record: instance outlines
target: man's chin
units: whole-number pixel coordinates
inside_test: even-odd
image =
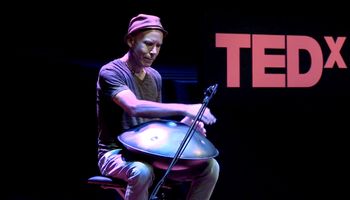
[[[144,65],[144,67],[148,67],[152,66],[152,63],[154,62],[145,62]]]

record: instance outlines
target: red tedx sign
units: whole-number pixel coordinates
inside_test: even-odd
[[[309,36],[297,35],[276,35],[254,34],[242,34],[220,33],[216,33],[216,47],[222,48],[226,48],[227,52],[227,87],[232,88],[236,88],[240,87],[240,50],[243,48],[251,48],[252,56],[252,87],[311,87],[318,83],[321,77],[324,68],[333,68],[336,63],[339,68],[348,68],[340,52],[347,37],[338,37],[334,40],[331,36],[324,36],[325,41],[331,51],[325,63],[323,59],[322,50],[318,42],[313,38]],[[300,73],[299,58],[299,52],[302,50],[307,51],[310,57],[310,64],[308,72]],[[269,49],[285,49],[285,55],[277,54],[278,55],[264,53]],[[285,68],[285,73],[267,73],[266,68]]]

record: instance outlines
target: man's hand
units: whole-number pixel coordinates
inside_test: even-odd
[[[204,123],[200,121],[197,121],[195,125],[195,130],[199,132],[205,136],[206,136],[206,129],[204,127]],[[194,120],[189,117],[185,116],[187,117],[184,117],[181,121],[181,122],[186,124],[190,126],[191,126]]]
[[[216,121],[216,120],[215,116],[211,113],[209,108],[205,108],[203,114],[199,120],[203,122],[208,125],[214,124]],[[191,117],[189,118],[194,119],[196,115],[197,115],[199,111],[202,106],[202,104],[189,104],[191,105],[186,105],[187,107],[186,112],[186,116]]]

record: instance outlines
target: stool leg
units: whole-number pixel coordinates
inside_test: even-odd
[[[125,194],[125,190],[126,192],[125,188],[116,188],[116,190],[122,198],[124,200]]]
[[[125,198],[125,193],[126,189],[122,187],[105,186],[103,186],[102,184],[101,188],[104,189],[111,189],[116,191],[120,197],[119,199],[118,197],[118,200],[120,199],[124,200]]]

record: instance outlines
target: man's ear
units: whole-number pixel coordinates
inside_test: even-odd
[[[135,43],[135,39],[134,38],[129,36],[126,41],[128,46],[129,46],[129,48],[133,47],[133,46]]]

